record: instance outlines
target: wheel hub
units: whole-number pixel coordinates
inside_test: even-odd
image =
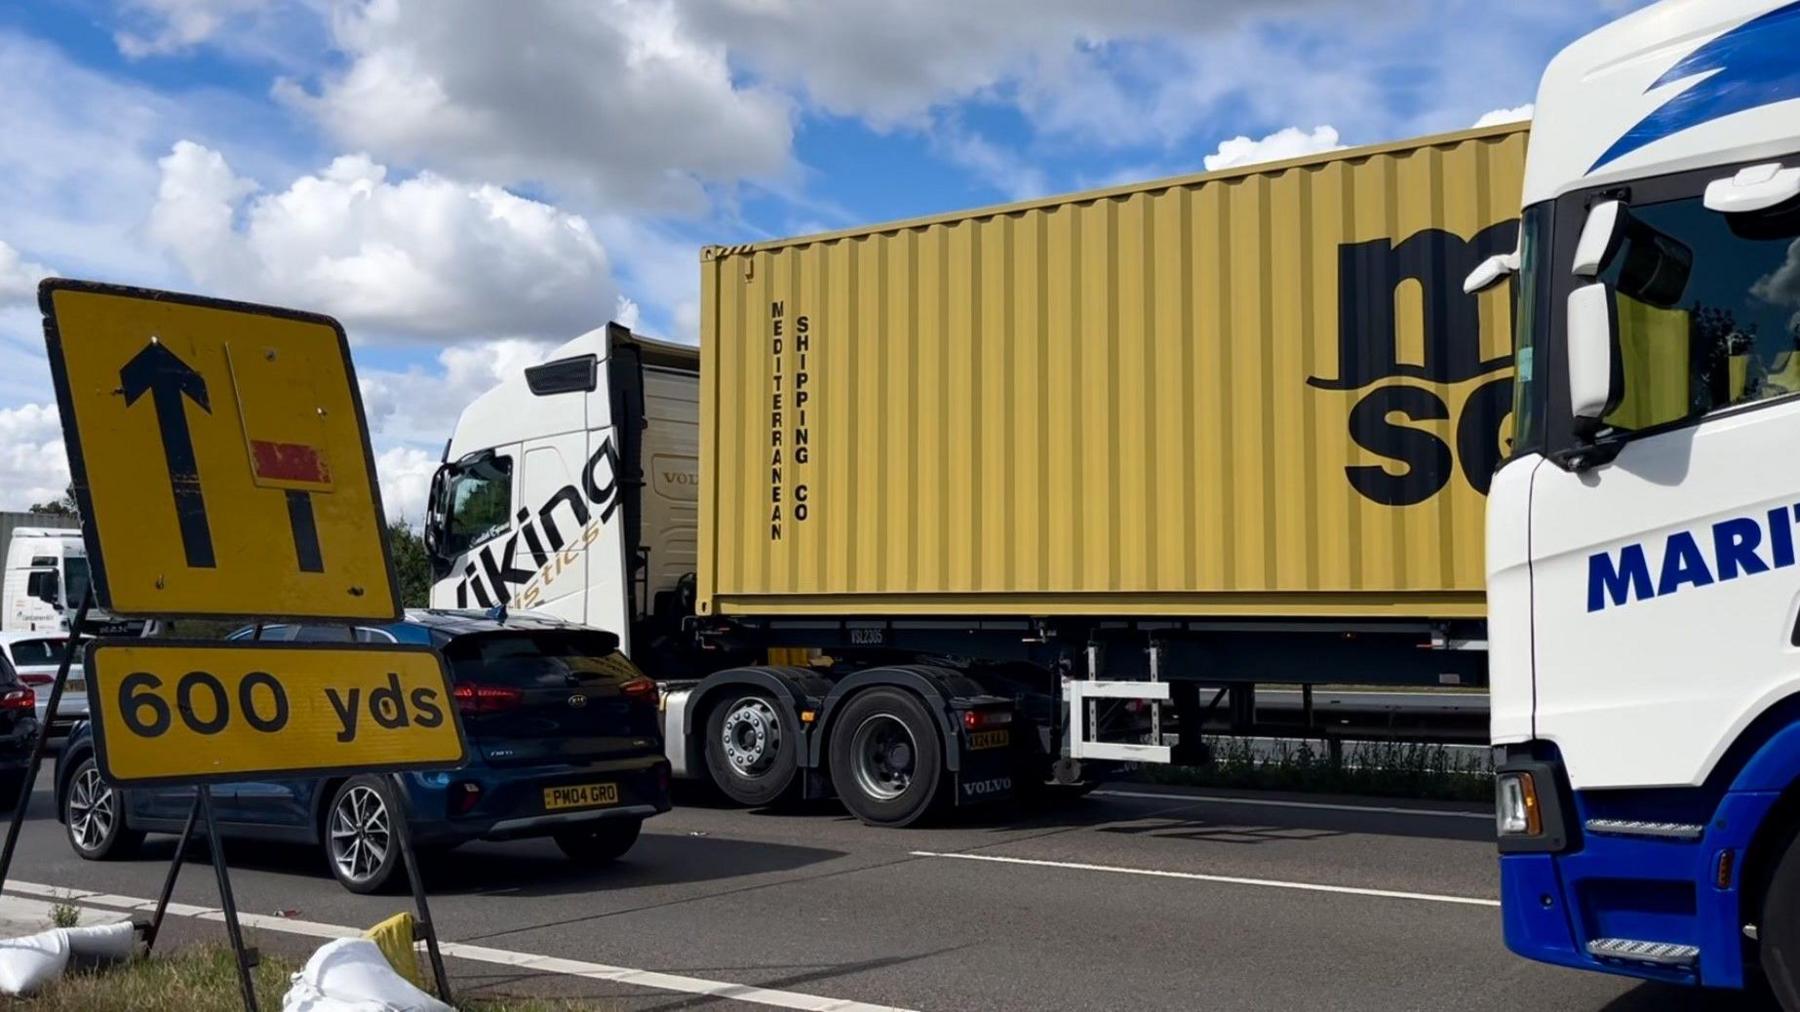
[[[727,760],[736,772],[747,777],[759,776],[766,772],[779,754],[781,745],[781,727],[775,711],[764,699],[752,697],[739,700],[728,710],[721,732],[721,744]]]
[[[868,796],[877,800],[890,801],[901,796],[909,787],[915,772],[917,745],[906,725],[894,716],[883,713],[869,716],[853,732],[851,743],[852,767],[858,787]]]

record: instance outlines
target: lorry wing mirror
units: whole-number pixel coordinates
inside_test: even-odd
[[[1571,412],[1577,434],[1590,441],[1601,427],[1601,420],[1617,406],[1623,395],[1617,341],[1618,327],[1614,294],[1606,285],[1597,283],[1573,288],[1567,299],[1567,369]]]
[[[1725,214],[1734,214],[1756,212],[1770,209],[1800,197],[1800,168],[1785,168],[1779,163],[1765,163],[1743,168],[1733,176],[1714,180],[1708,184],[1704,192],[1703,202],[1706,209]]]
[[[1591,279],[1597,277],[1617,250],[1623,237],[1626,209],[1620,200],[1607,200],[1596,204],[1590,210],[1578,240],[1571,271],[1577,278]]]
[[[1481,262],[1466,278],[1463,284],[1464,293],[1471,295],[1486,291],[1506,279],[1517,273],[1520,263],[1520,254],[1515,251],[1511,253],[1491,255]]]
[[[433,475],[426,503],[426,514],[423,526],[423,541],[428,555],[436,559],[440,554],[440,529],[447,516],[447,498],[449,473],[451,469],[450,464],[440,464]]]

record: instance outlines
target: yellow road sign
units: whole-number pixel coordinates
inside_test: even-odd
[[[361,620],[394,619],[400,613],[363,411],[342,327],[326,316],[147,290],[55,279],[40,286],[48,350],[99,605],[118,615],[155,617],[242,616]]]
[[[468,753],[441,655],[424,646],[102,640],[87,645],[88,700],[95,724],[98,765],[108,782],[129,785],[241,780],[262,775],[305,776],[344,772],[381,772],[454,768],[464,764]]]

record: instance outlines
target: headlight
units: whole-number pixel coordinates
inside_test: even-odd
[[[1536,787],[1532,774],[1523,772],[1500,773],[1496,778],[1496,825],[1499,836],[1536,836],[1542,834],[1542,820]]]

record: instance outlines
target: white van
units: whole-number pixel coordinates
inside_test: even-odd
[[[14,529],[7,551],[4,580],[0,587],[5,609],[0,612],[0,631],[49,632],[67,631],[70,614],[79,603],[89,584],[88,562],[80,530],[63,528],[22,527]]]

